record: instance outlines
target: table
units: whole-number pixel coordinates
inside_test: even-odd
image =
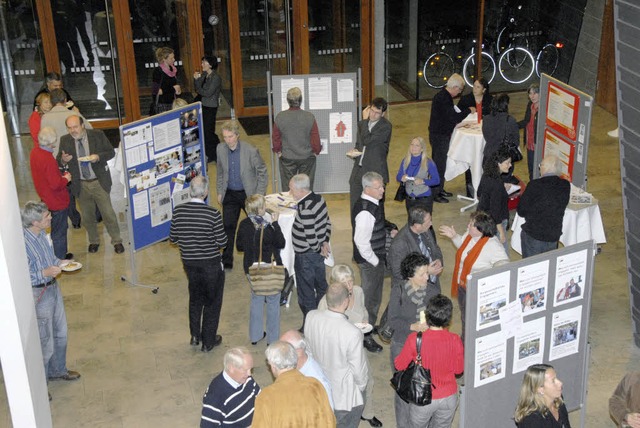
[[[452,135],[447,160],[445,176],[445,181],[450,181],[470,168],[472,176],[472,184],[474,188],[474,199],[461,195],[456,196],[460,200],[465,200],[473,202],[461,208],[460,212],[470,209],[478,203],[477,192],[483,172],[482,166],[483,158],[483,151],[486,143],[482,134],[482,126],[475,121],[464,120],[461,126],[456,128]]]
[[[565,246],[568,246],[593,239],[598,244],[606,243],[606,238],[599,208],[597,201],[592,204],[569,204],[565,210],[563,219],[562,234],[559,241]],[[511,239],[511,247],[520,254],[522,254],[520,232],[525,219],[516,214],[511,228],[513,232]]]

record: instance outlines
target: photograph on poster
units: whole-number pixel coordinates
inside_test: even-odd
[[[172,216],[172,208],[170,190],[170,182],[166,182],[150,189],[149,190],[150,209],[151,219],[151,224],[153,228],[159,225],[170,221]]]
[[[510,276],[510,271],[506,271],[501,273],[480,279],[478,282],[478,309],[476,330],[480,330],[498,324],[500,320],[499,313],[499,309],[507,304],[509,292]]]
[[[476,338],[476,354],[474,372],[474,387],[478,387],[495,381],[505,377],[505,370],[504,366],[506,362],[506,340],[501,332],[497,332],[480,338]]]
[[[555,281],[554,302],[555,306],[566,304],[577,300],[582,299],[584,283],[586,277],[587,257],[587,250],[580,251],[560,256],[557,260]]]
[[[201,158],[201,144],[195,144],[184,147],[184,160],[185,164],[191,164],[200,160]]]
[[[182,144],[185,146],[193,144],[198,144],[199,142],[199,128],[194,128],[183,131],[182,140]]]
[[[176,145],[180,140],[180,120],[176,118],[153,126],[153,142],[150,146],[150,156],[152,153],[153,147],[155,147],[155,152],[162,152]]]
[[[547,288],[549,273],[549,260],[545,260],[537,263],[518,268],[517,287],[517,294],[522,306],[522,310],[523,314],[530,315],[542,311],[546,308],[546,302]]]
[[[202,163],[200,162],[196,162],[198,163],[192,164],[187,166],[184,171],[185,177],[186,182],[188,183],[194,178],[197,176],[202,174]]]
[[[521,329],[514,337],[514,343],[513,374],[524,371],[532,364],[538,364],[543,362],[545,338],[545,316],[523,324]]]
[[[175,173],[181,172],[183,168],[182,155],[182,150],[178,147],[174,148],[174,149],[160,153],[156,153],[155,160],[157,178],[161,179]]]
[[[339,112],[335,113],[330,113],[329,117],[330,137],[330,144],[353,143],[352,134],[353,136],[352,114],[349,112]]]
[[[157,183],[156,171],[156,167],[152,167],[152,168],[138,172],[134,169],[130,169],[128,172],[129,176],[129,184],[130,188],[135,188],[137,192],[155,186]]]
[[[195,108],[192,110],[183,112],[180,120],[181,128],[185,129],[198,126],[198,112]]]
[[[304,79],[290,78],[292,79],[281,79],[281,103],[280,110],[275,113],[289,109],[289,105],[286,98],[287,93],[290,89],[295,87],[299,88],[303,95],[302,100],[300,107],[303,110],[305,110],[305,104],[306,102],[304,94],[305,94],[305,83]]]
[[[579,349],[580,337],[580,326],[582,311],[582,305],[574,307],[553,314],[552,323],[551,342],[550,349],[549,360],[553,360],[577,353]]]

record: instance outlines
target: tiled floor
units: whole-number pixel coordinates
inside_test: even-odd
[[[156,244],[135,255],[138,279],[142,283],[160,286],[159,294],[152,294],[149,289],[128,286],[120,276],[131,278],[128,253],[116,255],[106,239],[97,254],[88,254],[84,229],[69,231],[70,249],[84,265],[82,271],[63,275],[61,280],[69,326],[68,366],[83,373],[79,382],[50,382],[49,388],[52,395],[51,410],[55,427],[184,427],[198,425],[202,394],[212,376],[221,370],[223,353],[229,346],[244,345],[254,350],[255,378],[263,387],[273,382],[264,362],[264,342],[252,348],[248,338],[249,291],[239,264],[227,277],[220,330],[224,344],[207,355],[190,346],[187,318],[187,288],[177,249],[165,242]],[[616,118],[596,107],[592,123],[588,189],[599,199],[608,241],[596,259],[590,339],[592,348],[588,390],[586,427],[613,427],[607,411],[608,397],[626,370],[640,370],[640,351],[633,346],[625,261],[618,142],[605,134],[616,126]],[[430,103],[391,106],[390,117],[394,127],[389,164],[392,171],[396,170],[412,136],[421,135],[426,137]],[[337,262],[351,262],[351,232],[346,195],[326,195],[333,226],[332,244]],[[373,397],[378,418],[388,427],[395,426],[390,379],[388,346],[381,354],[369,355],[375,374],[376,388]],[[27,137],[12,140],[14,169],[21,203],[36,198],[28,170],[28,154],[33,142]],[[459,213],[460,203],[453,201],[447,205],[435,204],[434,226],[446,223],[464,229],[469,215]],[[386,207],[388,219],[402,226],[406,222],[404,206],[391,200],[397,186],[391,183]],[[301,316],[295,298],[290,308],[283,308],[281,331],[300,327]],[[443,238],[442,245],[446,266],[441,283],[450,283],[454,247]],[[0,427],[12,427],[4,387],[0,391]],[[512,115],[521,120],[526,102],[526,94],[512,94]],[[268,136],[253,136],[245,139],[259,147],[270,169]],[[458,177],[446,187],[453,192],[462,192],[465,178]],[[459,317],[456,304],[452,331],[460,332]],[[515,170],[523,176],[526,166],[520,163]],[[111,193],[114,198],[123,194],[120,186]],[[120,212],[124,202],[118,199],[114,204]],[[579,415],[572,415],[573,426],[578,426]],[[208,173],[215,177],[215,166],[211,166]],[[121,215],[121,228],[126,229],[126,223]],[[384,283],[388,297],[389,279]]]

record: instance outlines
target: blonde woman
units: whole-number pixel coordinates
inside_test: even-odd
[[[514,417],[516,423],[519,428],[570,428],[568,413],[562,399],[562,382],[557,378],[557,374],[552,366],[545,364],[536,364],[529,367],[524,376],[519,398]]]
[[[175,55],[174,50],[168,47],[161,47],[156,50],[156,58],[159,65],[153,70],[152,81],[152,102],[150,114],[155,114],[171,110],[174,99],[181,94],[181,87],[178,83],[177,77],[177,69],[175,66]]]
[[[432,212],[434,195],[431,188],[440,185],[440,179],[436,165],[427,155],[426,144],[425,140],[421,137],[414,137],[411,141],[406,156],[401,162],[396,178],[399,183],[405,186],[407,196],[405,201],[407,213],[412,206],[422,206],[430,213]]]

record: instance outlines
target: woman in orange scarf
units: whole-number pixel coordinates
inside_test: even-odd
[[[459,308],[461,312],[462,330],[461,336],[464,342],[465,327],[466,283],[468,275],[508,262],[509,260],[504,248],[497,237],[497,227],[490,215],[481,211],[472,212],[466,233],[462,236],[458,235],[453,226],[444,225],[439,227],[440,234],[451,239],[454,244],[458,249],[456,256],[452,279],[451,297],[458,297]]]

